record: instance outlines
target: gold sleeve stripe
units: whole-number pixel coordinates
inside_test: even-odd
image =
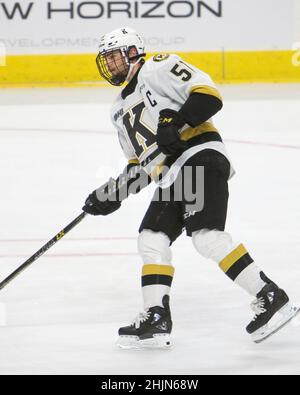
[[[139,162],[137,159],[132,159],[134,160],[130,160],[129,159],[128,164],[137,164],[138,166]]]
[[[248,252],[244,246],[244,245],[241,244],[233,251],[222,261],[221,262],[219,266],[226,274],[230,269],[230,268],[244,256],[247,254],[248,254]]]
[[[173,266],[167,265],[148,264],[143,266],[142,274],[143,276],[150,275],[165,275],[173,277],[174,275],[175,270]]]
[[[195,137],[207,132],[218,132],[218,131],[211,122],[204,122],[204,123],[195,128],[188,128],[182,132],[180,137],[182,141],[187,141],[194,137]]]
[[[190,93],[190,94],[194,93],[198,93],[205,94],[217,97],[219,100],[223,101],[223,99],[218,90],[215,88],[208,86],[197,86],[193,87]]]

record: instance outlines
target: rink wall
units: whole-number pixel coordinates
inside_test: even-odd
[[[95,61],[101,35],[118,27],[129,26],[137,30],[144,38],[149,55],[155,53],[179,53],[182,57],[210,74],[218,83],[281,82],[300,82],[300,0],[294,0],[186,0],[144,1],[128,0],[124,1],[104,0],[89,1],[83,0],[40,0],[36,2],[29,0],[0,0],[0,86],[49,85],[101,85]]]
[[[192,63],[212,76],[217,83],[245,83],[260,82],[264,83],[285,82],[300,82],[300,50],[285,51],[240,51],[218,52],[177,52],[186,61]],[[7,56],[5,67],[0,67],[0,86],[4,87],[44,85],[61,85],[80,86],[105,84],[101,82],[95,62],[95,54],[71,54],[65,55],[57,54],[55,55],[39,55]]]

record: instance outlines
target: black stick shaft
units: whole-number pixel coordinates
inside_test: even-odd
[[[15,278],[29,266],[45,253],[54,245],[60,240],[70,231],[84,219],[87,214],[83,212],[75,219],[46,244],[38,251],[18,268],[16,270],[0,283],[0,290],[1,290],[5,287]]]

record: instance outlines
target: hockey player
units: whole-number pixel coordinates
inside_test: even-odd
[[[288,296],[260,270],[242,244],[234,242],[229,233],[225,232],[228,200],[228,181],[234,173],[221,137],[211,119],[223,106],[220,94],[209,76],[195,67],[183,61],[179,56],[172,54],[159,54],[145,61],[144,43],[140,35],[130,28],[121,28],[102,37],[97,63],[101,76],[113,85],[118,86],[128,83],[118,96],[111,110],[112,121],[118,133],[120,143],[129,164],[117,180],[112,179],[89,196],[83,210],[92,215],[107,215],[119,209],[123,200],[131,193],[137,193],[153,179],[159,184],[154,197],[139,229],[138,248],[143,263],[142,274],[142,287],[144,310],[130,326],[120,328],[118,345],[124,348],[151,347],[169,347],[171,343],[170,335],[172,328],[172,323],[169,302],[169,295],[174,273],[170,246],[181,234],[184,227],[194,246],[203,257],[215,261],[229,278],[256,299],[252,306],[256,315],[246,329],[255,342],[260,342],[281,328],[297,314],[298,309],[290,304]],[[204,199],[204,204],[191,208],[191,200],[186,197],[196,192],[198,202]],[[179,200],[176,182],[181,179],[182,195]],[[275,316],[279,316],[274,324],[270,326],[270,320]],[[203,169],[202,173],[196,169]]]

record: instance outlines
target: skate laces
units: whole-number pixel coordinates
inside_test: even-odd
[[[140,328],[141,323],[145,322],[149,317],[150,317],[151,313],[150,311],[144,311],[140,313],[139,314],[135,319],[134,318],[133,324],[137,329]]]
[[[265,308],[265,301],[263,297],[257,299],[251,303],[251,308],[255,313],[256,314],[253,320],[253,321],[257,319],[258,316],[262,314],[267,312],[267,310]]]

